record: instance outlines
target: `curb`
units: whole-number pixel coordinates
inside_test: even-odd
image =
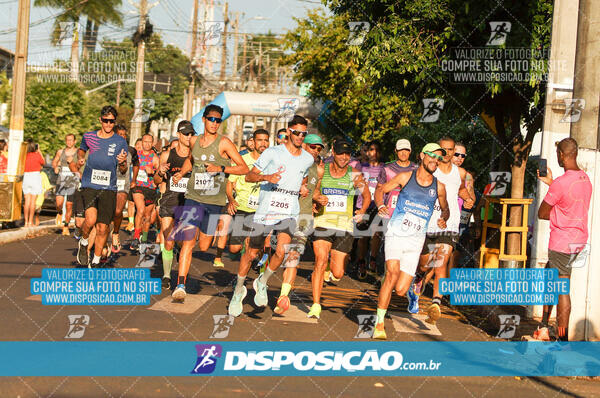
[[[53,230],[62,228],[63,227],[54,225],[54,221],[52,220],[53,225],[42,225],[28,228],[22,227],[21,228],[0,233],[0,245],[1,245],[18,241],[32,238],[47,234]]]

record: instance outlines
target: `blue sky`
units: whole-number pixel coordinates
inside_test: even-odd
[[[303,17],[308,9],[323,8],[318,0],[229,0],[229,9],[231,17],[235,11],[240,12],[240,32],[249,33],[265,33],[269,31],[280,34],[292,29],[297,25],[292,17]],[[154,26],[156,32],[160,32],[165,42],[176,45],[188,53],[191,46],[191,38],[189,32],[191,28],[191,18],[193,11],[193,0],[159,0],[157,5],[150,10],[150,19]],[[31,6],[30,24],[47,18],[48,21],[30,27],[28,62],[45,63],[57,58],[68,59],[70,49],[52,46],[49,39],[53,23],[51,16],[61,12],[56,9]],[[16,32],[4,33],[9,29],[16,28],[18,12],[18,0],[0,0],[0,46],[11,50],[15,50]],[[124,22],[124,27],[102,26],[99,31],[99,39],[106,37],[117,39],[131,35],[138,25],[137,10],[125,0],[122,7]],[[223,1],[215,1],[215,20],[222,20]],[[149,5],[156,2],[152,0],[148,0]],[[264,20],[255,20],[256,16]]]

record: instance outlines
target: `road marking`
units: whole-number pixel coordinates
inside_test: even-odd
[[[171,296],[168,296],[156,302],[147,309],[151,310],[162,311],[173,313],[188,314],[192,314],[214,297],[213,296],[201,295],[194,295],[188,294],[185,299],[185,303],[174,302]]]
[[[273,320],[283,321],[296,322],[315,324],[318,323],[318,319],[314,318],[307,318],[308,310],[305,304],[301,303],[297,303],[291,302],[288,310],[281,316],[273,313]]]
[[[429,316],[422,314],[394,313],[390,313],[395,330],[400,333],[415,333],[442,336],[437,326],[424,322]]]
[[[41,302],[42,302],[42,298],[41,295],[33,295],[26,298],[26,300]]]

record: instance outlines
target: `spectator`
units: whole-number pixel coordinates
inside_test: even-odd
[[[277,135],[276,139],[277,145],[285,144],[286,143],[288,138],[287,135],[287,130],[286,128],[282,128],[277,131]]]
[[[0,174],[5,174],[7,173],[8,151],[7,152],[8,146],[6,140],[2,139],[0,139]]]
[[[557,148],[558,165],[564,169],[564,174],[553,180],[551,171],[548,167],[546,176],[540,176],[538,171],[538,178],[549,186],[548,192],[540,206],[538,213],[538,219],[550,220],[550,233],[547,268],[556,268],[560,278],[570,278],[572,267],[576,260],[585,262],[585,258],[578,259],[588,240],[588,214],[592,191],[592,186],[588,175],[578,167],[577,162],[578,144],[573,138],[566,138],[558,143]],[[559,296],[557,311],[557,340],[568,341],[568,329],[571,306],[569,294]],[[548,324],[553,305],[544,306],[542,323],[532,337],[541,340],[549,340]]]
[[[254,151],[255,147],[254,139],[253,136],[251,136],[247,139],[246,144],[246,145],[248,149],[250,152]]]
[[[25,227],[29,227],[33,226],[34,217],[36,205],[36,197],[43,192],[42,180],[40,172],[45,162],[43,156],[36,143],[35,143],[29,138],[27,147],[27,151],[23,181],[24,205],[24,209]]]

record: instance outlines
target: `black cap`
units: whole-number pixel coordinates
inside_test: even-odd
[[[191,122],[186,120],[182,120],[178,125],[177,130],[178,133],[186,133],[191,132],[195,134],[195,131]]]
[[[342,139],[335,141],[335,142],[333,146],[333,151],[337,154],[342,154],[346,153],[351,154],[352,152],[352,147],[351,145],[348,141]]]

